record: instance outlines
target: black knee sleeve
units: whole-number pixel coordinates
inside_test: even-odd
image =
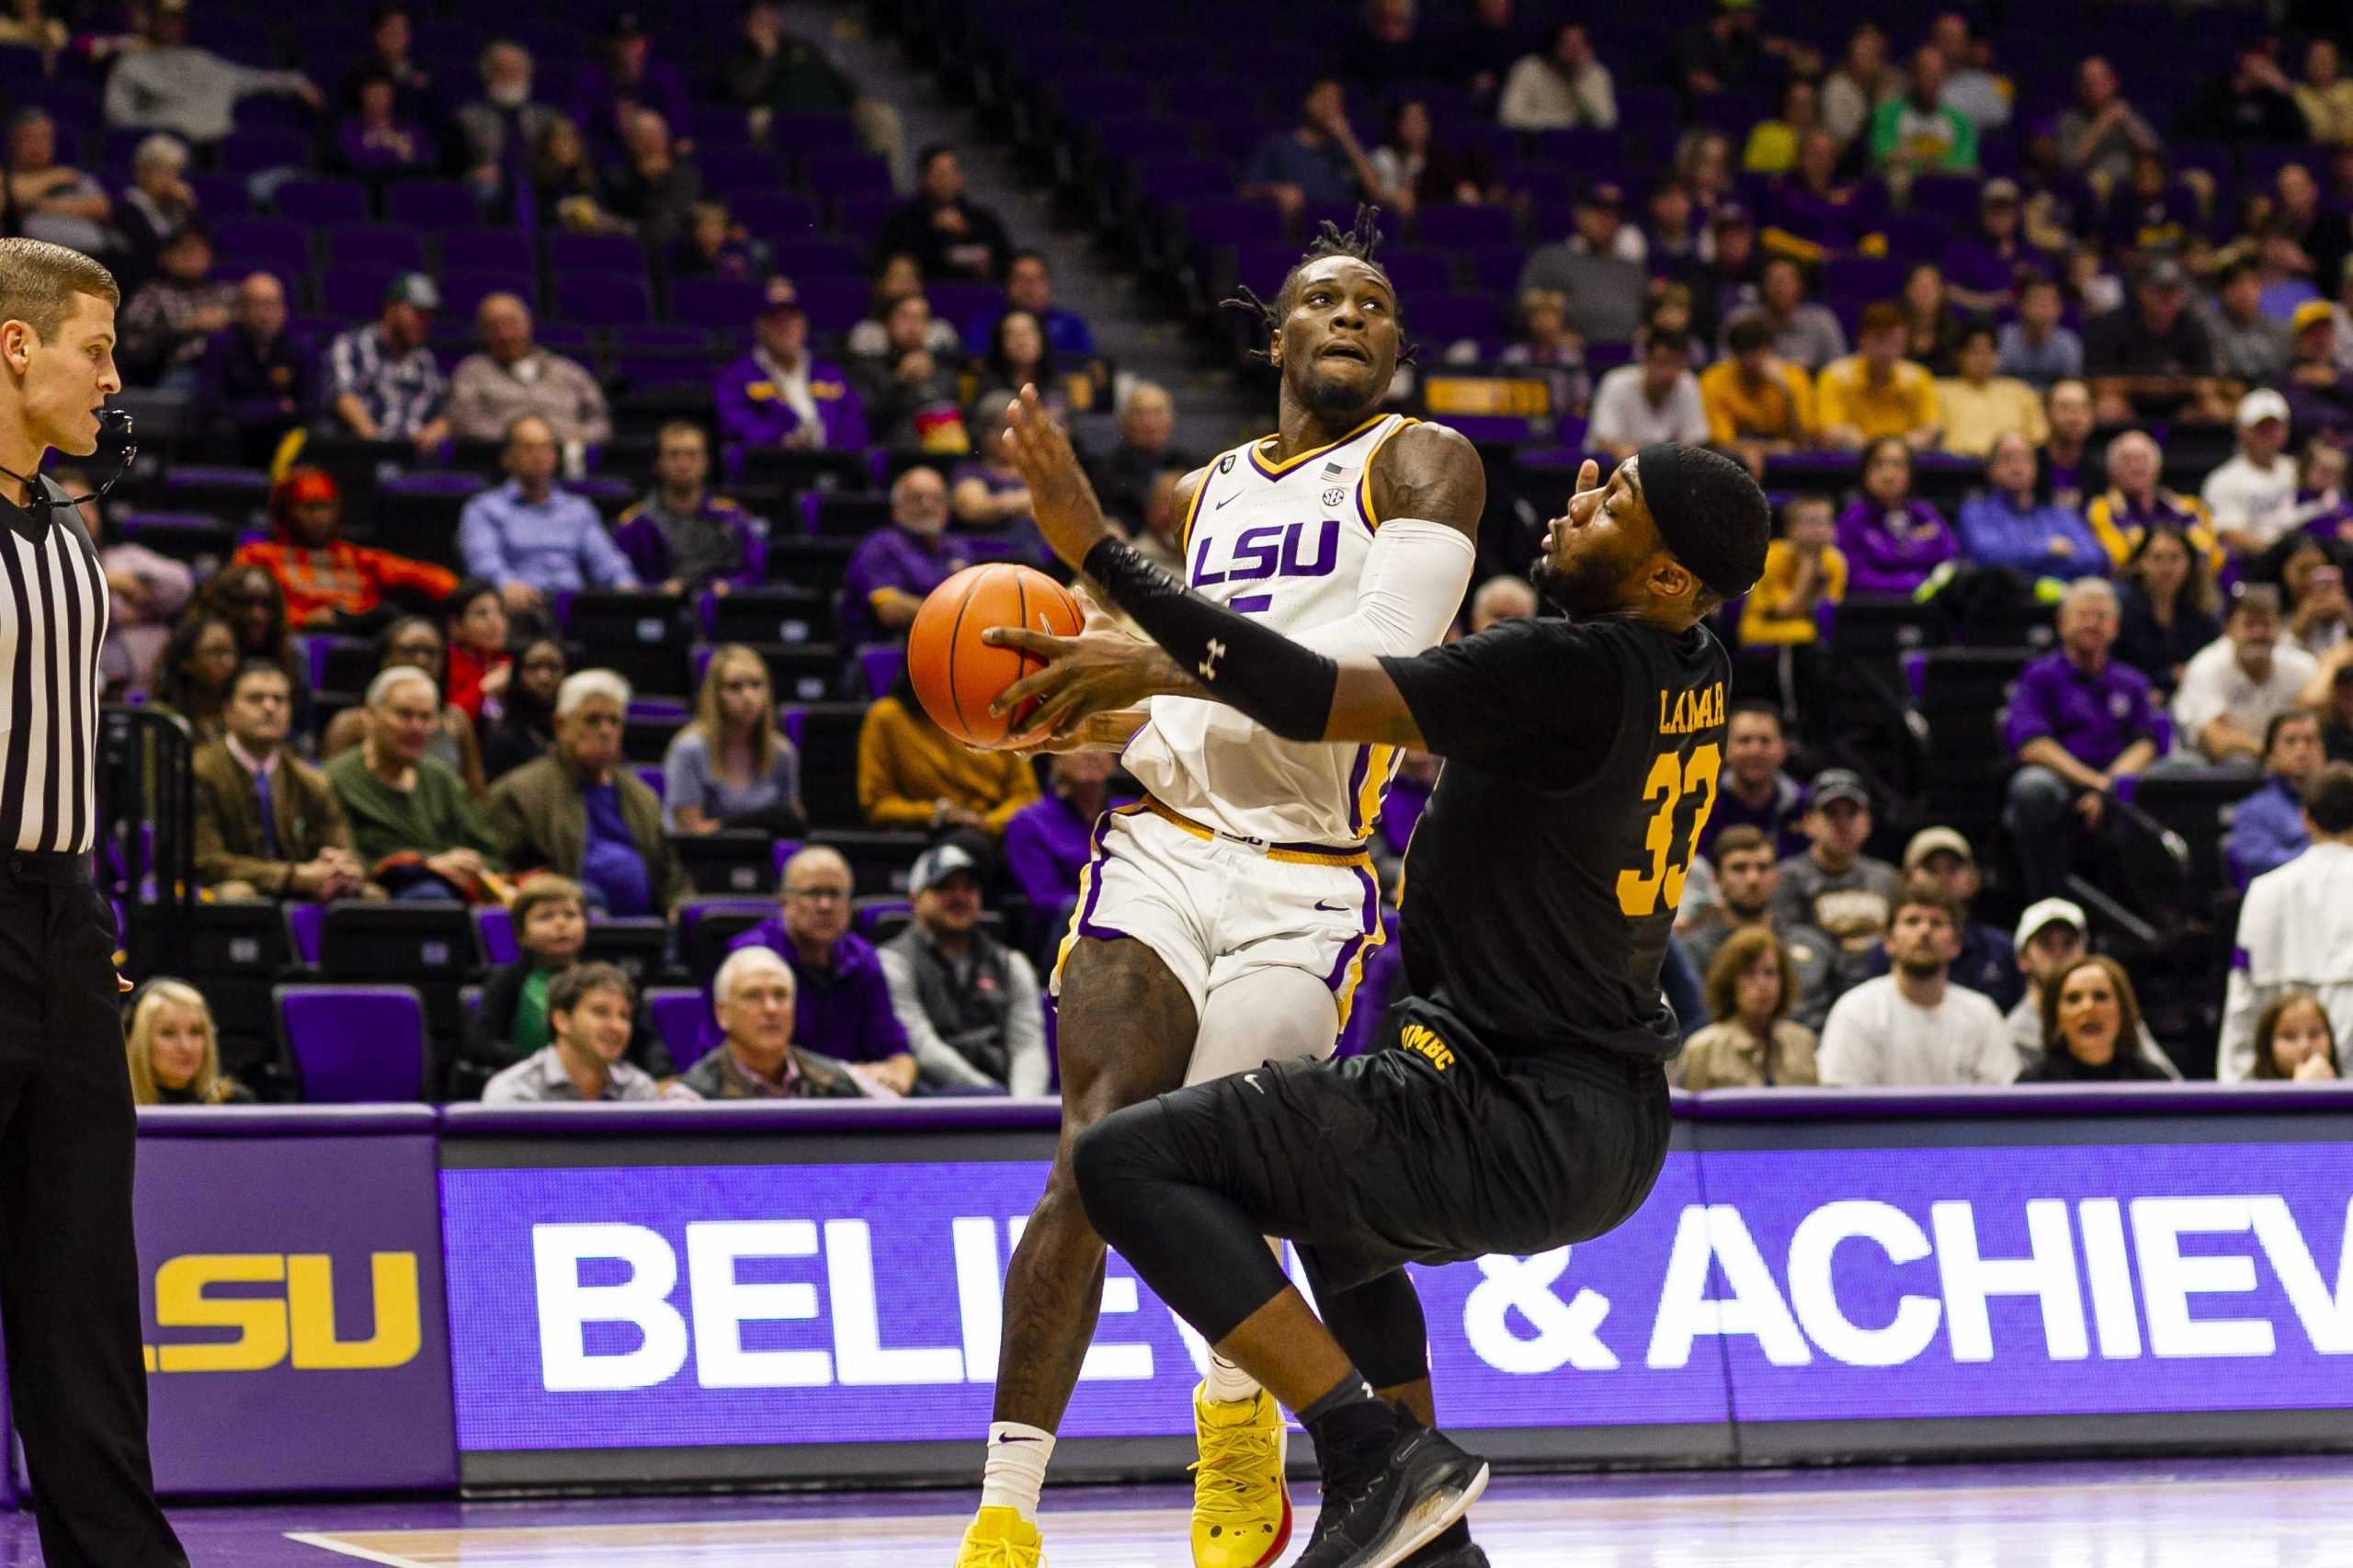
[[[1073,1171],[1086,1215],[1093,1228],[1170,1307],[1214,1346],[1288,1286],[1256,1227],[1240,1207],[1207,1185],[1211,1173],[1195,1166],[1160,1103],[1149,1101],[1116,1112],[1080,1135],[1073,1149]]]
[[[1402,1267],[1348,1290],[1328,1290],[1313,1250],[1302,1249],[1302,1253],[1321,1317],[1351,1360],[1376,1389],[1388,1389],[1420,1381],[1428,1375],[1427,1324],[1418,1295]]]

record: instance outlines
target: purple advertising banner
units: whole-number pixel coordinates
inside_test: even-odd
[[[942,1439],[985,1430],[995,1371],[1003,1270],[1047,1171],[1040,1161],[445,1171],[442,1176],[460,1441],[461,1451]],[[1574,1371],[1616,1372],[1622,1365],[1609,1304],[1583,1283],[1643,1301],[1656,1298],[1677,1214],[1699,1202],[1693,1155],[1672,1155],[1649,1206],[1608,1238],[1542,1256],[1418,1272],[1450,1425],[1489,1427],[1723,1423],[1728,1417],[1720,1361],[1711,1358],[1638,1377],[1576,1378]],[[1095,1341],[1061,1432],[1072,1437],[1188,1435],[1191,1391],[1205,1363],[1202,1345],[1114,1256]]]
[[[154,1469],[159,1489],[172,1494],[451,1488],[456,1481],[435,1180],[436,1145],[430,1112],[384,1113],[380,1132],[351,1122],[327,1136],[176,1136],[142,1122],[136,1193]],[[216,1116],[268,1117],[269,1112],[227,1111]]]
[[[1438,1383],[1449,1426],[1488,1428],[2353,1408],[2353,1143],[2279,1142],[2249,1146],[2158,1142],[1677,1153],[1644,1210],[1608,1237],[1552,1254],[1419,1272]],[[1044,1177],[1040,1162],[449,1168],[442,1173],[459,1441],[462,1452],[969,1438],[985,1426],[998,1337],[998,1290],[1012,1238]],[[1201,1348],[1114,1258],[1102,1322],[1063,1433],[1074,1437],[1183,1434]]]

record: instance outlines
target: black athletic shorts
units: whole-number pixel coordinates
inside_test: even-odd
[[[1668,1093],[1661,1063],[1589,1049],[1499,1060],[1439,1004],[1408,997],[1390,1009],[1374,1051],[1342,1062],[1275,1063],[1158,1096],[1167,1133],[1183,1152],[1187,1172],[1240,1206],[1267,1234],[1290,1239],[1312,1254],[1326,1289],[1351,1289],[1407,1263],[1447,1264],[1492,1254],[1527,1256],[1596,1237],[1621,1223],[1646,1199],[1663,1165],[1669,1133]]]

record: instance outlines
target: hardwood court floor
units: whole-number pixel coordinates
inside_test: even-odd
[[[1472,1517],[1496,1568],[2336,1568],[2353,1563],[2353,1458],[2214,1460],[2152,1460],[1768,1473],[1499,1478]],[[432,1568],[949,1568],[970,1500],[944,1494],[477,1505],[402,1504],[176,1511],[194,1561],[207,1568],[333,1568],[337,1562]],[[1168,1488],[1050,1492],[1044,1517],[1052,1568],[1188,1568],[1182,1494]],[[0,1564],[38,1562],[27,1518]],[[1313,1515],[1302,1505],[1299,1540]]]

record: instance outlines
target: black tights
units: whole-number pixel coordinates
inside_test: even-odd
[[[1172,1119],[1160,1101],[1147,1101],[1110,1115],[1078,1138],[1073,1166],[1089,1222],[1154,1290],[1214,1346],[1290,1284],[1265,1243],[1266,1224],[1217,1186],[1218,1173],[1204,1168],[1173,1131]],[[1417,1295],[1402,1267],[1349,1288],[1330,1288],[1310,1241],[1301,1246],[1323,1319],[1358,1370],[1377,1389],[1416,1381],[1427,1375],[1427,1327]]]

